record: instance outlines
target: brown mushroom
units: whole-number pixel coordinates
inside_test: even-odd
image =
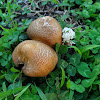
[[[50,46],[52,46],[56,44],[57,43],[61,44],[62,40],[62,29],[60,25],[57,21],[57,20],[52,17],[48,16],[44,16],[46,17],[42,17],[35,20],[30,24],[28,28],[26,34],[27,32],[28,37],[33,40],[37,40],[45,43]]]
[[[22,68],[22,72],[26,75],[32,77],[43,77],[47,75],[54,69],[57,62],[58,61],[58,57],[56,53],[52,48],[45,44],[41,42],[34,40],[26,40],[24,41],[17,45],[17,46],[14,50],[12,54],[12,59],[16,66],[18,66],[20,64],[24,64],[24,66]]]

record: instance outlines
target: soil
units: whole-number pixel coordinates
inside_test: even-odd
[[[50,2],[49,1],[46,5],[42,5],[42,2],[44,2],[40,0],[36,1],[38,0],[34,0],[34,6],[28,1],[30,0],[22,0],[19,4],[22,6],[20,11],[14,13],[18,15],[16,16],[15,20],[19,21],[18,22],[22,20],[20,19],[27,19],[25,18],[34,20],[38,18],[38,17],[45,16],[50,16],[56,18],[58,21],[57,16],[60,15],[60,17],[61,17],[66,14],[68,10],[67,9],[69,8],[66,7],[65,9],[61,9],[61,7],[56,7],[55,4],[54,4]],[[69,17],[68,18],[63,20],[64,19],[61,19],[67,23],[65,24],[73,24],[74,25],[73,29],[76,28],[81,25],[81,20],[76,21],[76,20],[73,16],[73,15],[69,13]],[[24,12],[24,8],[28,8],[26,9],[28,10],[32,13],[27,13],[23,15],[22,13]],[[21,0],[16,0],[19,1]]]

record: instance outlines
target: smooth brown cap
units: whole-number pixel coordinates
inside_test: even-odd
[[[46,17],[42,17],[35,20],[30,24],[28,28],[26,34],[27,32],[28,37],[33,40],[37,40],[43,42],[48,45],[51,46],[55,45],[57,43],[61,44],[62,40],[62,30],[61,26],[58,22],[57,20],[52,17],[48,16],[44,16]]]
[[[45,44],[41,42],[34,40],[27,40],[25,41],[24,41],[17,45],[17,46],[14,50],[12,54],[12,59],[16,66],[18,66],[20,64],[24,64],[24,66],[22,68],[22,72],[26,75],[32,77],[43,77],[49,74],[55,67],[57,63],[58,59],[58,57],[56,53],[52,48]]]

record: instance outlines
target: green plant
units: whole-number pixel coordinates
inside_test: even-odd
[[[25,8],[23,12],[22,8],[22,4],[21,6],[22,1],[10,0],[1,0],[0,3],[0,38],[0,92],[0,99],[3,100],[24,100],[22,99],[31,100],[99,100],[100,98],[100,13],[99,15],[100,9],[100,1],[98,0],[45,0],[41,0],[37,3],[33,0],[29,0],[29,2],[32,6],[30,7],[36,8],[35,4],[40,7],[41,9],[45,11],[45,10],[47,6],[54,6],[53,15],[51,16],[55,15],[57,19],[62,27],[62,28],[67,27],[72,28],[75,32],[76,36],[72,41],[76,43],[74,46],[61,45],[57,44],[55,47],[55,50],[58,56],[58,62],[56,67],[48,76],[41,78],[31,78],[24,75],[21,71],[17,69],[12,61],[12,53],[14,49],[20,42],[25,40],[28,39],[28,38],[25,31],[28,26],[32,21],[32,18],[28,19],[22,17],[27,15],[27,13],[31,13],[32,10],[28,11],[29,9],[30,8]],[[59,13],[57,14],[54,13],[54,11],[57,11],[64,12],[60,15]],[[21,18],[22,16],[21,20],[17,12],[19,12],[22,11]],[[45,8],[45,9],[42,9],[40,5],[41,3]],[[42,16],[46,14],[43,12],[39,14]],[[34,16],[34,18],[38,17],[39,16]]]

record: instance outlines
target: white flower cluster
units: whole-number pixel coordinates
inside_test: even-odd
[[[70,47],[71,46],[73,45],[71,44],[76,44],[70,40],[73,39],[75,36],[75,32],[70,28],[65,27],[62,31],[63,32],[62,36],[64,44],[66,41]]]

